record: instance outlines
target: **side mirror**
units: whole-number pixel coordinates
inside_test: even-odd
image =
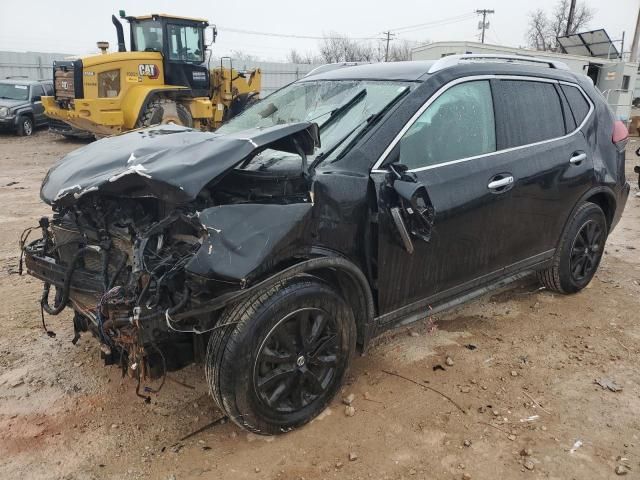
[[[425,241],[430,240],[435,214],[435,212],[425,186],[420,183],[401,180],[396,180],[393,185],[395,191],[402,200],[402,206],[408,217],[410,230],[413,235]]]
[[[39,95],[37,95],[32,98],[33,103],[34,102],[38,102],[41,101],[41,96]]]
[[[389,165],[391,171],[388,175],[388,182],[395,192],[396,200],[391,200],[394,205],[390,209],[391,216],[400,236],[407,253],[413,253],[414,249],[410,234],[425,242],[430,241],[435,215],[435,210],[432,204],[426,188],[422,183],[418,182],[415,176],[407,171],[407,167],[400,164]]]

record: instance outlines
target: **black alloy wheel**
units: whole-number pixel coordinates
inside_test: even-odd
[[[608,234],[608,226],[607,219],[603,210],[599,205],[591,202],[585,202],[577,208],[567,223],[550,265],[537,273],[539,281],[548,289],[557,292],[566,294],[575,293],[587,286],[594,276],[604,253],[605,244]]]
[[[604,248],[605,235],[601,226],[595,220],[589,220],[581,228],[574,240],[571,252],[570,261],[570,270],[573,280],[577,283],[581,283],[587,278],[591,278],[595,272]]]
[[[309,405],[325,393],[331,385],[337,369],[337,358],[340,353],[339,339],[335,319],[327,312],[319,308],[302,308],[287,315],[273,327],[263,342],[257,356],[254,368],[254,387],[263,406],[278,413],[289,413],[298,411]]]
[[[357,333],[355,319],[351,308],[334,286],[319,278],[305,274],[285,280],[261,291],[227,309],[217,322],[226,327],[213,330],[209,341],[205,363],[205,373],[212,397],[219,408],[236,424],[254,433],[269,435],[284,433],[307,423],[323,411],[339,390],[355,350]]]

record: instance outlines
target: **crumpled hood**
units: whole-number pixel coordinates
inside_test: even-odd
[[[268,147],[294,153],[300,148],[309,156],[319,144],[317,124],[303,122],[247,130],[231,134],[221,134],[199,131],[176,125],[162,125],[103,139],[71,152],[49,170],[41,186],[41,197],[45,202],[59,206],[71,205],[84,195],[94,191],[126,197],[153,197],[174,203],[185,203],[194,199],[203,188],[240,163],[254,152]]]

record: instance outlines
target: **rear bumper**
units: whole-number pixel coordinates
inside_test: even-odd
[[[42,102],[45,108],[46,115],[53,119],[60,120],[69,124],[78,129],[87,131],[101,135],[109,135],[120,133],[124,125],[124,116],[118,99],[78,99],[74,101],[70,108],[62,108],[58,105],[53,97],[43,97]]]
[[[630,184],[626,181],[618,193],[617,203],[616,201],[617,207],[611,224],[610,233],[614,229],[617,224],[622,216],[630,191]]]

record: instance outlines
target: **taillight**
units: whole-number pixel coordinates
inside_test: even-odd
[[[622,121],[618,120],[614,124],[613,132],[612,136],[612,140],[614,144],[618,144],[624,142],[625,144],[629,136],[627,127]]]

